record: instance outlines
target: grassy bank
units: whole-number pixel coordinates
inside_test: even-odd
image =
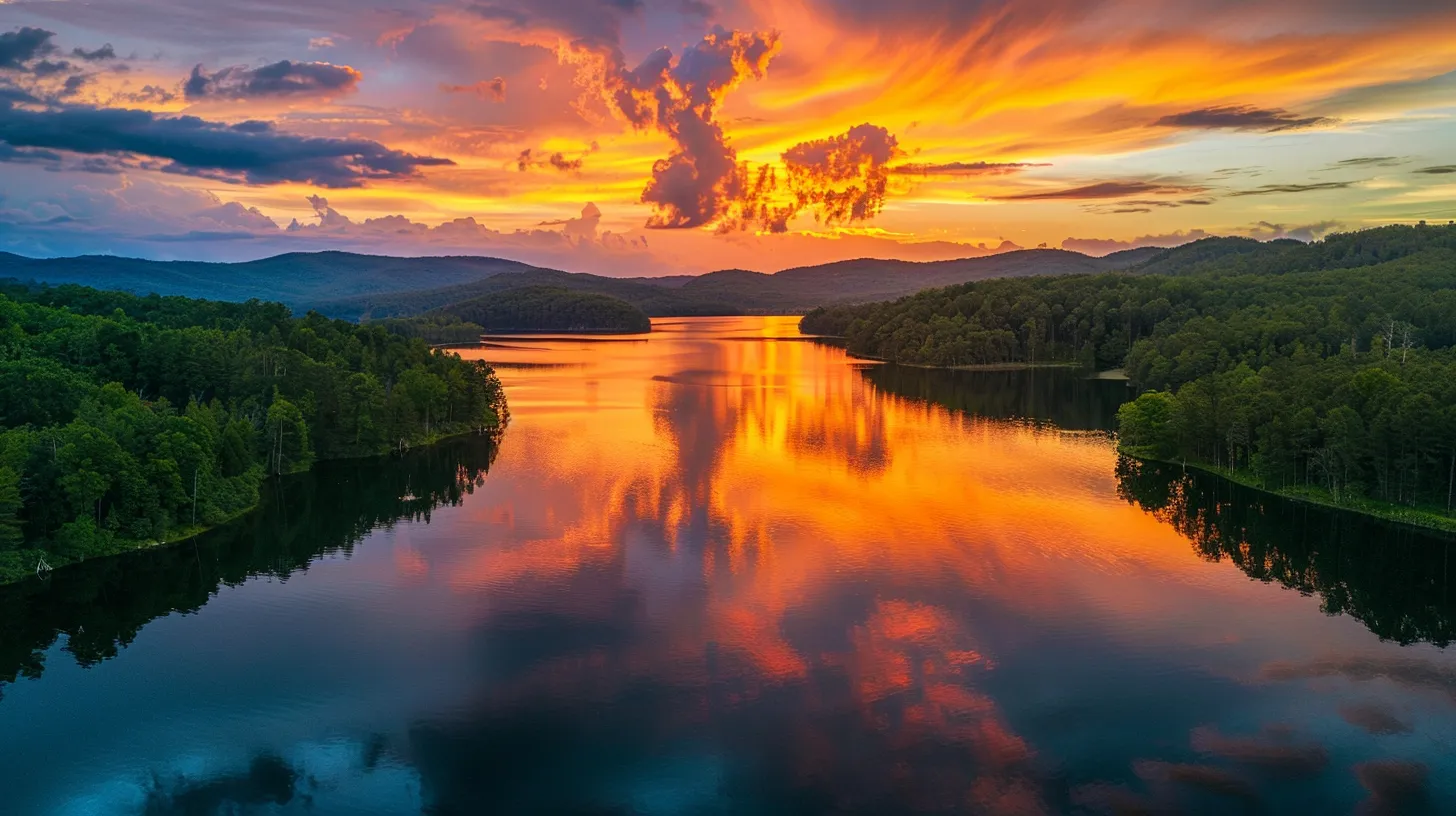
[[[1152,456],[1145,450],[1127,446],[1119,446],[1119,452],[1134,459],[1147,462],[1158,462],[1198,470],[1249,488],[1290,500],[1359,514],[1385,521],[1449,533],[1456,533],[1456,517],[1446,515],[1440,508],[1426,508],[1395,504],[1362,497],[1338,502],[1328,490],[1314,486],[1273,488],[1267,485],[1255,475],[1247,471],[1225,469],[1193,461],[1175,461]]]

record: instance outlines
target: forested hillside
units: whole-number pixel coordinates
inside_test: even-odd
[[[643,333],[651,331],[651,321],[643,311],[624,301],[609,296],[550,287],[528,287],[514,289],[453,305],[432,313],[431,317],[454,319],[482,326],[488,331],[505,332],[564,332]]]
[[[322,301],[341,297],[400,292],[470,283],[500,274],[537,272],[538,267],[498,258],[458,256],[407,258],[329,251],[308,253],[290,253],[253,261],[234,263],[214,263],[187,261],[157,261],[107,256],[35,259],[0,253],[0,277],[57,284],[74,284],[146,295],[152,293],[239,302],[255,299],[280,302],[302,312]]]
[[[239,301],[257,298],[282,303],[298,311],[312,310],[328,316],[358,321],[410,317],[511,289],[548,286],[612,296],[628,302],[651,316],[705,316],[800,313],[821,305],[866,302],[905,295],[925,288],[1006,276],[1075,274],[1126,268],[1158,253],[1155,249],[1135,249],[1099,258],[1069,251],[1038,249],[947,261],[923,262],[865,259],[790,269],[774,274],[729,270],[696,276],[618,278],[540,268],[503,259],[475,257],[431,257],[405,258],[336,252],[292,253],[245,263],[163,262],[101,256],[35,259],[0,253],[0,277],[52,283],[74,283],[124,291]]]
[[[241,304],[131,295],[72,286],[38,289],[12,285],[0,289],[0,582],[33,571],[41,558],[53,566],[168,539],[224,520],[256,504],[259,484],[266,476],[306,470],[316,460],[377,455],[463,433],[500,429],[506,417],[503,394],[492,370],[379,327],[360,326],[311,315],[295,319],[284,306],[253,301]]]
[[[1146,393],[1120,413],[1123,444],[1146,455],[1201,463],[1258,484],[1349,505],[1372,501],[1408,509],[1400,517],[1445,526],[1456,490],[1456,227],[1387,227],[1337,236],[1312,245],[1251,248],[1223,242],[1172,249],[1128,273],[984,282],[923,293],[891,303],[816,311],[802,321],[806,332],[844,336],[851,352],[907,363],[946,366],[992,363],[1067,363],[1089,368],[1125,368],[1134,386]]]

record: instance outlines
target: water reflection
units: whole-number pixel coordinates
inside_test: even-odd
[[[1386,523],[1366,517],[1284,500],[1204,473],[1175,466],[1121,459],[1117,467],[1120,494],[1187,536],[1198,554],[1213,562],[1229,561],[1257,580],[1277,583],[1305,594],[1318,594],[1325,613],[1351,615],[1378,636],[1403,644],[1428,642],[1447,647],[1456,635],[1456,595],[1452,595],[1451,537]]]
[[[46,653],[58,638],[65,637],[66,651],[83,667],[117,656],[150,621],[167,614],[197,612],[224,586],[238,586],[252,578],[269,576],[284,580],[322,556],[351,554],[355,545],[374,530],[405,520],[427,520],[438,506],[457,506],[481,483],[498,448],[485,438],[465,438],[382,462],[367,460],[327,463],[307,474],[266,484],[259,512],[188,544],[89,562],[56,572],[50,579],[0,589],[0,687],[21,677],[36,679],[44,672]]]
[[[1331,562],[1320,521],[1268,522],[1287,511],[1267,503],[1212,537],[1229,496],[1203,508],[1198,490],[1122,465],[1104,428],[1122,391],[1051,372],[985,376],[860,367],[839,351],[800,341],[791,319],[664,321],[648,342],[594,343],[564,337],[468,352],[501,364],[515,420],[486,479],[460,462],[440,468],[430,524],[406,522],[365,534],[349,559],[314,558],[306,575],[249,561],[226,592],[211,578],[182,600],[146,604],[151,615],[187,608],[194,616],[132,616],[100,639],[130,648],[85,672],[53,668],[0,702],[0,727],[29,749],[0,744],[0,770],[14,800],[38,812],[134,812],[150,801],[217,812],[646,813],[889,813],[1350,812],[1358,806],[1439,809],[1456,801],[1454,660],[1438,647],[1447,609],[1432,617],[1434,585],[1397,598],[1402,572],[1347,547]],[[292,511],[289,520],[353,506],[361,522],[292,538],[282,551],[319,553],[397,515],[406,484],[395,478],[367,519],[351,490]],[[56,659],[55,633],[82,634],[60,601],[26,625],[25,659]],[[1247,575],[1302,575],[1288,585],[1344,597],[1349,615],[1328,615],[1329,603]],[[168,554],[160,582],[186,586],[186,548]],[[76,596],[78,606],[121,589],[120,579]],[[1421,634],[1383,643],[1365,628]],[[82,730],[56,712],[90,719]],[[264,531],[237,546],[263,547]]]
[[[953,411],[994,419],[1047,422],[1065,430],[1116,430],[1116,411],[1130,397],[1128,384],[1118,380],[1090,379],[1076,370],[1051,368],[1023,370],[976,370],[944,371],[896,365],[868,365],[862,373],[878,390],[935,404]]]

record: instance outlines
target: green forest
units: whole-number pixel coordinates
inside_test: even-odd
[[[427,318],[464,321],[497,332],[561,332],[646,333],[651,331],[650,318],[639,308],[615,297],[548,286],[530,286],[500,292],[455,304],[428,314]]]
[[[380,455],[467,433],[496,432],[509,420],[502,390],[493,370],[377,326],[360,326],[317,316],[293,317],[285,306],[261,302],[231,303],[107,292],[71,285],[50,288],[11,283],[0,285],[0,584],[33,573],[41,561],[52,566],[175,540],[234,517],[255,506],[264,478],[308,470],[315,461]]]
[[[1123,448],[1146,457],[1197,464],[1261,487],[1425,525],[1456,528],[1456,311],[1456,226],[1385,227],[1337,235],[1312,244],[1212,238],[1165,252],[1123,273],[989,281],[920,293],[894,302],[814,311],[801,324],[807,333],[841,336],[854,354],[917,365],[1064,364],[1089,369],[1123,368],[1140,396],[1118,413]]]

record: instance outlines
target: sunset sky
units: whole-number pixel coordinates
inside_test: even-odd
[[[1445,0],[587,0],[0,0],[0,249],[35,256],[107,253],[165,259],[242,260],[291,251],[341,249],[399,255],[485,254],[588,273],[656,275],[739,267],[764,271],[854,257],[947,259],[1039,244],[1100,254],[1137,245],[1171,245],[1212,233],[1301,238],[1395,222],[1456,220],[1456,3]]]

